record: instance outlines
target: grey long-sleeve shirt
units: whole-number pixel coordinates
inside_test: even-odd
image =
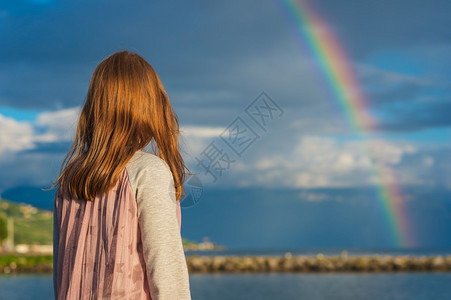
[[[130,182],[135,192],[138,209],[138,218],[142,236],[144,257],[146,262],[150,287],[153,299],[190,299],[188,273],[185,257],[176,214],[176,197],[172,174],[166,162],[153,154],[142,152],[138,152],[126,166]]]

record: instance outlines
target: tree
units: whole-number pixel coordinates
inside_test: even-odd
[[[7,223],[5,219],[4,218],[0,218],[0,244],[1,246],[3,242],[7,237],[8,233],[7,232]]]

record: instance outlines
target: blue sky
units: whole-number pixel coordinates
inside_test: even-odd
[[[260,139],[245,152],[216,183],[204,177],[204,184],[219,187],[268,187],[297,189],[358,188],[374,185],[369,160],[353,132],[349,132],[347,121],[328,91],[311,55],[300,42],[292,22],[277,1],[165,1],[66,1],[37,0],[33,1],[2,1],[0,8],[0,168],[0,192],[19,186],[48,186],[58,173],[59,167],[72,138],[79,110],[84,100],[92,71],[102,59],[118,50],[137,51],[151,63],[161,77],[182,126],[184,157],[193,171],[199,170],[195,159],[237,116],[246,117],[244,109],[264,90],[283,110],[284,114],[269,124],[266,132],[254,127]],[[451,22],[449,1],[332,1],[320,0],[314,2],[314,8],[330,26],[343,47],[368,103],[368,112],[378,118],[378,130],[368,134],[369,141],[376,154],[376,160],[394,172],[393,182],[406,188],[414,186],[447,191],[451,190],[451,96]]]

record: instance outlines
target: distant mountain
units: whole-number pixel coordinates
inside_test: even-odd
[[[18,203],[24,203],[29,204],[40,209],[53,210],[53,201],[55,193],[55,189],[50,191],[43,191],[40,187],[26,186],[20,186],[5,190],[1,195],[5,199]]]

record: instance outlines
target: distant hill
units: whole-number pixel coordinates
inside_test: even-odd
[[[53,211],[37,208],[29,204],[21,203],[17,203],[0,198],[0,218],[14,217],[14,244],[34,244],[49,245],[53,243]],[[192,241],[183,238],[183,246],[192,249],[199,249],[198,244]]]
[[[45,245],[53,244],[53,215],[51,211],[47,210],[39,209],[33,206],[26,204],[21,204],[1,199],[0,202],[0,217],[4,218],[9,217],[14,217],[14,244],[33,244],[35,243]]]

